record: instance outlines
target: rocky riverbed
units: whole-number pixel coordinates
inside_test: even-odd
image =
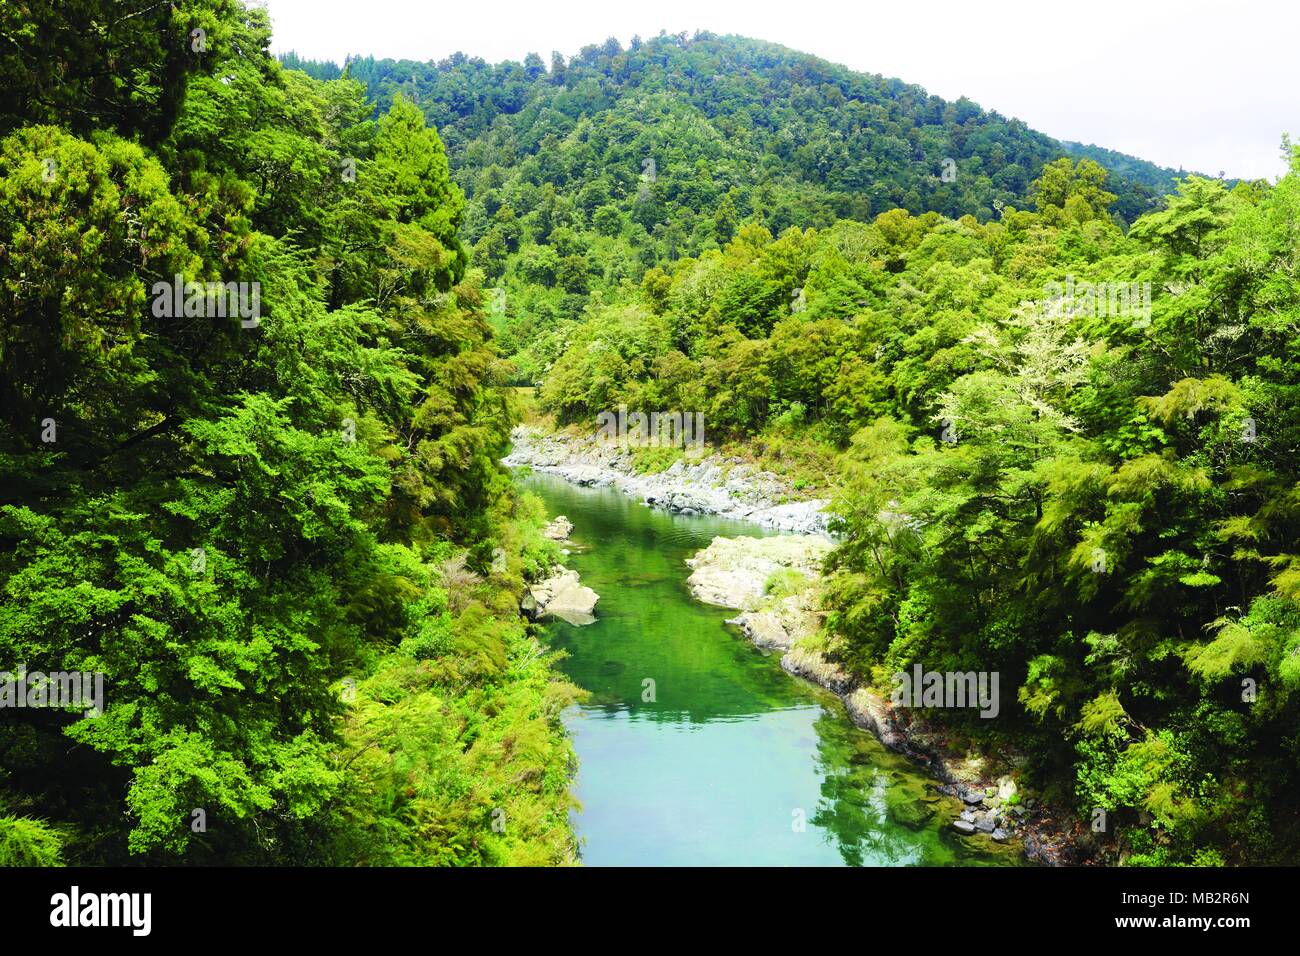
[[[759,647],[782,652],[781,666],[790,673],[816,683],[840,697],[852,722],[874,734],[885,746],[926,766],[940,780],[939,791],[962,800],[965,806],[953,826],[959,832],[973,836],[984,834],[998,842],[1020,840],[1029,859],[1053,865],[1079,862],[1071,823],[1020,791],[1010,773],[997,773],[985,756],[959,752],[951,746],[943,729],[924,719],[922,711],[894,708],[891,702],[864,685],[812,645],[820,622],[819,599],[820,567],[832,543],[819,537],[717,538],[686,562],[692,570],[687,584],[696,599],[742,612],[730,621]],[[1015,758],[998,762],[1004,770]]]
[[[799,534],[826,534],[830,516],[823,511],[827,500],[791,501],[792,490],[778,475],[757,469],[741,460],[713,454],[696,460],[683,457],[661,472],[645,475],[636,472],[632,450],[612,443],[602,443],[593,435],[580,435],[562,431],[548,432],[533,426],[519,425],[513,432],[514,447],[504,461],[507,466],[527,466],[539,472],[555,474],[582,486],[611,486],[650,505],[683,514],[713,514],[756,523],[765,528]]]

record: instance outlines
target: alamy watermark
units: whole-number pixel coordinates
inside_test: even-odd
[[[1074,316],[1131,318],[1133,328],[1145,328],[1151,323],[1151,282],[1076,282],[1074,275],[1067,275],[1064,283],[1052,281],[1044,286],[1045,298],[1040,304],[1042,308],[1061,314]]]
[[[129,927],[135,937],[150,936],[152,899],[151,892],[98,893],[81,891],[79,885],[72,885],[68,892],[53,894],[50,899],[51,911],[49,919],[50,925],[55,928],[100,927]]]
[[[914,665],[911,674],[899,671],[893,675],[894,688],[890,700],[896,707],[919,708],[979,708],[981,718],[995,718],[999,712],[999,672],[948,672],[926,671],[920,663]]]
[[[100,672],[29,672],[20,666],[19,672],[0,671],[0,710],[10,708],[44,708],[74,710],[83,710],[86,717],[97,717],[103,713],[104,693],[104,674]]]
[[[637,201],[644,203],[651,201],[653,197],[651,188],[657,180],[657,167],[654,157],[646,157],[642,163],[642,173],[637,195]]]
[[[153,301],[152,314],[159,318],[198,317],[241,317],[241,327],[252,328],[259,326],[261,314],[260,282],[211,282],[185,281],[182,275],[176,274],[171,282],[157,281],[152,288]]]
[[[689,454],[700,454],[705,448],[704,425],[704,413],[675,411],[646,413],[639,411],[629,413],[626,405],[620,405],[617,412],[603,412],[597,415],[597,443],[612,444],[621,447],[681,447]]]

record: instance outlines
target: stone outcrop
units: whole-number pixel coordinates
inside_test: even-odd
[[[832,548],[832,542],[826,538],[809,536],[777,536],[765,538],[741,537],[733,538],[715,537],[711,544],[686,562],[693,570],[686,583],[692,595],[703,602],[746,611],[757,610],[766,597],[766,585],[775,573],[790,572],[810,583],[819,576],[821,563]]]

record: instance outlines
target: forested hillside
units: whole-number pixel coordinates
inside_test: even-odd
[[[439,139],[411,104],[397,100],[377,114],[357,81],[318,82],[275,62],[266,11],[229,0],[147,5],[129,15],[108,0],[74,0],[65,4],[0,6],[0,73],[7,93],[0,117],[0,602],[0,661],[7,697],[0,726],[0,863],[565,863],[575,854],[567,817],[571,750],[557,716],[573,695],[517,615],[522,576],[555,557],[534,504],[516,497],[498,462],[514,416],[499,386],[507,376],[485,321],[482,291],[458,236],[465,206]],[[97,708],[28,706],[14,696],[14,678],[50,694],[37,674],[102,673],[104,694]],[[213,306],[226,287],[239,290],[239,313]]]
[[[1173,192],[1179,180],[1186,178],[1188,172],[1182,169],[1175,170],[1158,166],[1152,163],[1116,151],[1091,144],[1086,145],[1070,141],[1063,141],[1061,145],[1071,157],[1091,159],[1108,169],[1112,175],[1141,184],[1155,191],[1158,195],[1163,196]],[[1224,180],[1230,185],[1234,185],[1236,180]],[[1138,210],[1142,213],[1150,210]]]
[[[548,66],[536,55],[494,66],[459,54],[438,64],[354,58],[345,67],[382,106],[400,94],[416,102],[446,141],[452,170],[469,200],[462,237],[489,283],[502,288],[493,322],[504,329],[503,349],[517,360],[516,381],[531,385],[557,356],[564,323],[654,265],[725,246],[741,222],[757,222],[776,234],[791,226],[823,228],[843,218],[865,221],[894,208],[995,221],[1005,207],[1028,207],[1030,184],[1044,164],[1068,154],[1063,144],[965,99],[949,102],[899,80],[864,74],[776,45],[739,37],[658,35],[624,49],[612,39],[568,59],[555,54]],[[1126,167],[1107,166],[1106,187],[1118,197],[1110,210],[1121,225],[1158,206],[1174,173],[1119,153]],[[336,64],[304,62],[290,53],[284,61],[325,77],[338,74]]]

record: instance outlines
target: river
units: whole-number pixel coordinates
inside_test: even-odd
[[[574,683],[591,692],[591,699],[565,716],[581,763],[573,789],[583,808],[572,818],[586,865],[1013,865],[1022,861],[1017,848],[959,835],[949,827],[960,808],[956,800],[936,793],[933,779],[850,722],[836,697],[781,670],[778,657],[759,651],[724,619],[735,613],[698,603],[687,593],[685,560],[717,536],[763,535],[756,525],[704,516],[681,516],[649,508],[611,488],[585,488],[536,472],[521,479],[522,486],[543,498],[549,515],[566,514],[575,524],[571,539],[582,548],[564,559],[600,596],[596,623],[580,628],[556,620],[546,626],[548,644],[569,654],[560,667]]]

